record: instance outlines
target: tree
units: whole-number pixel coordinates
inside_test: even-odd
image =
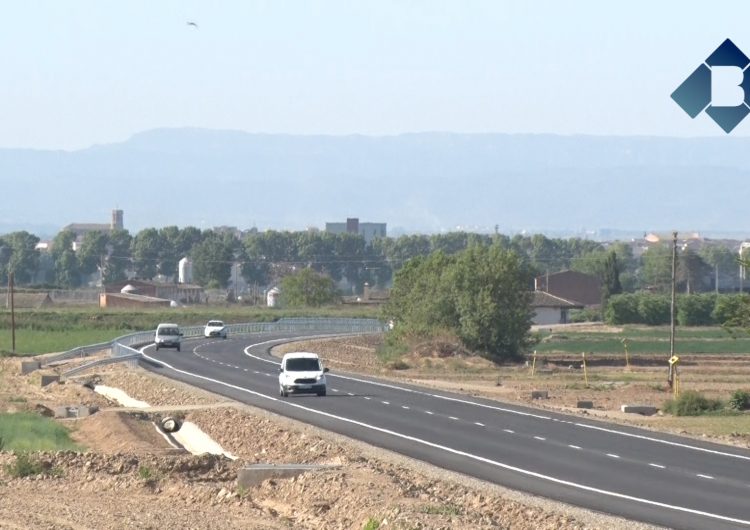
[[[131,251],[133,260],[133,264],[137,277],[145,279],[152,279],[158,273],[158,263],[162,245],[161,239],[157,230],[153,228],[149,228],[141,231],[133,238],[131,245]]]
[[[66,288],[73,288],[80,285],[80,276],[77,258],[73,249],[73,244],[76,239],[76,235],[71,231],[65,230],[57,234],[53,240],[52,255],[54,263],[55,277],[55,282],[60,286]]]
[[[738,268],[737,257],[735,253],[727,247],[719,245],[714,245],[701,248],[698,255],[714,270],[714,289],[718,292],[720,285],[729,283],[736,279]]]
[[[689,294],[695,291],[699,292],[705,289],[707,279],[711,271],[711,267],[695,252],[688,248],[679,254],[676,281],[685,285],[685,292]]]
[[[31,282],[38,268],[40,256],[36,246],[39,241],[38,237],[25,231],[17,231],[2,237],[6,247],[10,248],[5,266],[5,281],[7,281],[7,272],[14,271],[14,281],[19,284],[27,284]],[[0,246],[4,246],[1,241]]]
[[[91,274],[99,270],[103,272],[108,254],[109,237],[106,233],[99,231],[93,231],[85,234],[80,248],[77,253],[79,269],[83,274]]]
[[[158,253],[158,263],[157,267],[159,273],[167,277],[174,277],[178,271],[178,262],[183,257],[179,251],[178,245],[180,236],[180,229],[176,226],[168,226],[159,229],[159,237],[161,246]]]
[[[106,264],[104,272],[104,279],[105,283],[117,282],[126,279],[126,273],[131,261],[131,253],[130,251],[132,238],[127,230],[113,230],[109,236],[109,240],[110,252]]]
[[[305,268],[295,274],[284,277],[281,283],[281,295],[285,304],[291,307],[298,307],[302,306],[317,307],[335,302],[338,297],[333,280],[328,276],[316,272],[310,268]]]
[[[532,342],[529,333],[533,315],[530,305],[531,295],[529,288],[533,278],[532,271],[518,255],[495,246],[481,246],[473,246],[458,256],[452,281],[456,297],[456,307],[459,318],[458,334],[463,343],[470,348],[485,353],[490,360],[499,361],[519,358]]]
[[[670,245],[662,244],[650,248],[642,255],[643,269],[643,280],[646,286],[663,291],[668,291],[671,285],[672,267],[672,250]]]
[[[234,257],[231,246],[226,243],[224,239],[217,235],[209,235],[200,243],[194,246],[192,250],[191,255],[193,262],[193,270],[195,281],[199,284],[205,286],[211,286],[225,288],[228,284],[229,279],[231,275],[231,268]]]
[[[426,257],[410,260],[396,273],[390,299],[384,310],[384,317],[395,320],[397,332],[425,337],[444,330],[454,332],[466,346],[480,352],[495,361],[516,358],[529,347],[531,340],[529,334],[533,312],[530,306],[530,286],[534,275],[527,261],[515,252],[504,249],[498,244],[490,245],[472,245],[466,250],[452,256],[437,252]]]
[[[606,302],[613,295],[620,294],[622,291],[622,286],[620,282],[620,272],[616,252],[612,250],[608,252],[603,264],[603,267],[601,275],[602,293],[603,302]]]

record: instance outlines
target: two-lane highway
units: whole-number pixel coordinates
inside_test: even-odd
[[[334,371],[328,374],[328,396],[303,395],[280,398],[278,392],[278,360],[268,353],[270,346],[298,337],[301,333],[271,333],[224,340],[185,340],[182,351],[143,349],[149,369],[213,392],[440,466],[498,484],[604,512],[674,528],[699,529],[750,528],[750,451],[579,418],[478,398]]]

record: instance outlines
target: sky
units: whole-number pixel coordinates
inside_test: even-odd
[[[726,136],[705,114],[691,120],[668,96],[727,37],[750,55],[750,2],[626,1],[376,0],[372,1],[190,0],[49,0],[3,1],[0,57],[0,147],[73,150],[122,140],[150,128],[187,126],[271,133],[387,135],[425,131],[682,136]],[[750,118],[733,130],[732,136],[750,136]]]

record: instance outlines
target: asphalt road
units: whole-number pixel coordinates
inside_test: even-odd
[[[280,399],[278,391],[278,359],[269,355],[269,347],[301,334],[270,333],[222,340],[196,339],[183,342],[182,352],[144,347],[145,368],[240,401],[464,474],[512,488],[591,509],[667,527],[702,530],[750,527],[750,451],[560,414],[336,371],[328,374],[328,396],[298,395]]]

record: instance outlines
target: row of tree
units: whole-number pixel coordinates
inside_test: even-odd
[[[247,234],[243,237],[190,227],[169,226],[159,229],[147,228],[132,236],[125,230],[87,233],[74,247],[75,233],[62,231],[53,239],[50,254],[42,253],[35,248],[40,238],[27,232],[16,232],[0,237],[0,281],[7,282],[7,272],[13,269],[18,284],[46,283],[68,288],[80,286],[87,278],[99,276],[106,282],[124,279],[129,271],[139,278],[150,279],[160,275],[172,280],[176,277],[178,262],[185,255],[192,259],[195,282],[205,286],[226,287],[231,277],[231,264],[240,263],[243,278],[250,284],[268,285],[299,269],[310,268],[338,282],[343,279],[360,288],[365,282],[381,286],[390,285],[394,273],[412,258],[428,256],[439,251],[446,255],[453,255],[473,246],[494,246],[513,251],[528,264],[535,275],[569,268],[598,276],[605,286],[604,297],[623,291],[632,292],[639,289],[668,290],[671,280],[671,248],[667,245],[650,247],[640,258],[634,257],[632,245],[620,242],[608,245],[584,239],[553,239],[541,235],[509,237],[501,234],[490,235],[461,232],[435,235],[417,235],[376,239],[369,244],[359,235],[305,231],[295,232],[271,231]],[[715,277],[723,284],[737,277],[737,266],[734,253],[724,246],[705,246],[698,252],[684,250],[679,253],[678,280],[681,291],[698,292],[709,290]]]

